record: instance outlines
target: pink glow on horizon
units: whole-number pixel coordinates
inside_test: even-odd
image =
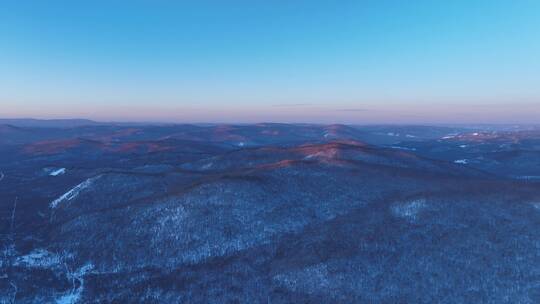
[[[413,123],[537,123],[540,116],[540,105],[530,102],[525,103],[507,104],[456,105],[426,104],[396,104],[361,106],[341,105],[318,105],[302,104],[267,106],[233,107],[157,107],[143,106],[121,107],[114,106],[76,107],[54,106],[48,107],[46,111],[53,114],[45,114],[43,109],[26,109],[22,107],[9,107],[5,108],[0,105],[0,118],[22,118],[27,117],[48,119],[67,118],[85,118],[100,121],[129,121],[191,123],[202,122],[246,123],[269,122],[312,123]]]

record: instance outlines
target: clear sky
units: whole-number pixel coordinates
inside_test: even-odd
[[[540,0],[432,1],[256,1],[99,1],[88,1],[0,1],[0,117],[77,118],[126,121],[134,120],[188,122],[244,122],[265,121],[288,122],[396,123],[540,123]]]

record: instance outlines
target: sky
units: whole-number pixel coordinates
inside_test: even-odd
[[[0,117],[83,118],[105,121],[224,122],[255,122],[374,123],[537,123],[540,116],[540,0],[437,1],[280,1],[135,1],[0,1]]]

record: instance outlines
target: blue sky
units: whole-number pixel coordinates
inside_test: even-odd
[[[0,117],[81,117],[102,120],[138,120],[192,122],[213,121],[230,122],[279,121],[287,122],[406,123],[501,122],[508,123],[536,122],[540,114],[540,1],[491,1],[67,1],[1,1],[0,6]]]

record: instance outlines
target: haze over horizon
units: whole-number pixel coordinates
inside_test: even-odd
[[[366,124],[377,123],[433,124],[456,123],[536,123],[540,114],[540,15],[540,3],[535,1],[457,1],[441,3],[419,1],[412,3],[397,1],[344,1],[339,4],[322,1],[303,1],[292,3],[235,2],[202,1],[195,3],[106,2],[76,3],[68,1],[26,2],[7,1],[0,5],[0,104],[0,118],[32,117],[37,118],[86,118],[99,121],[210,122],[290,122]]]

